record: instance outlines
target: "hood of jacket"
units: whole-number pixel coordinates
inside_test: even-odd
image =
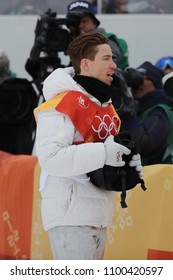
[[[80,91],[84,93],[85,93],[85,90],[73,80],[73,77],[75,73],[73,67],[67,67],[65,68],[59,68],[52,72],[45,80],[43,84],[43,95],[46,101],[47,101],[53,98],[59,94],[65,91],[73,90],[76,91]]]
[[[101,103],[97,98],[90,94],[79,84],[73,79],[75,72],[73,67],[68,67],[64,68],[59,68],[52,72],[45,80],[43,84],[43,95],[46,101],[47,101],[53,98],[59,94],[66,91],[76,91],[81,92],[87,96],[94,102],[98,104],[102,104]],[[112,101],[111,100],[110,98],[109,101],[106,102],[102,105],[105,106]]]

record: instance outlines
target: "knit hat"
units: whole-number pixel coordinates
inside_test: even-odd
[[[150,80],[151,80],[156,88],[156,89],[161,88],[162,88],[162,80],[163,74],[161,70],[156,67],[151,63],[147,61],[145,62],[139,66],[138,65],[137,70],[145,76]]]
[[[67,15],[70,16],[81,16],[79,17],[86,15],[90,15],[96,23],[98,28],[98,25],[99,27],[100,22],[95,16],[94,8],[93,8],[92,4],[86,1],[75,1],[71,3],[70,3],[67,8]]]

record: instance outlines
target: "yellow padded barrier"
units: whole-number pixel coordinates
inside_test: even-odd
[[[128,208],[122,209],[120,205],[119,193],[115,193],[115,210],[112,224],[108,229],[108,235],[104,259],[136,260],[155,259],[173,259],[173,213],[172,208],[173,202],[173,165],[154,165],[144,167],[144,177],[147,189],[145,192],[138,186],[132,190],[127,192],[127,200]],[[8,154],[4,152],[0,152],[0,249],[0,259],[40,259],[44,260],[48,259],[52,259],[52,255],[47,233],[43,229],[40,211],[41,198],[39,190],[39,184],[40,168],[36,156],[19,155],[17,156]]]

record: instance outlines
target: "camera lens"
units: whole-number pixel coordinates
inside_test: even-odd
[[[168,74],[163,77],[162,81],[165,93],[169,98],[173,99],[173,72],[172,72]]]

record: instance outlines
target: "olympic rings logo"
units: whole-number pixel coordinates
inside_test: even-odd
[[[114,136],[118,131],[117,130],[117,126],[116,124],[118,120],[118,118],[117,116],[113,116],[112,118],[107,114],[105,114],[102,120],[99,116],[95,116],[95,118],[99,119],[100,123],[98,126],[98,129],[95,128],[93,124],[92,127],[92,129],[96,132],[98,133],[98,137],[102,140],[106,139],[110,134],[111,136],[111,132],[113,132]]]

